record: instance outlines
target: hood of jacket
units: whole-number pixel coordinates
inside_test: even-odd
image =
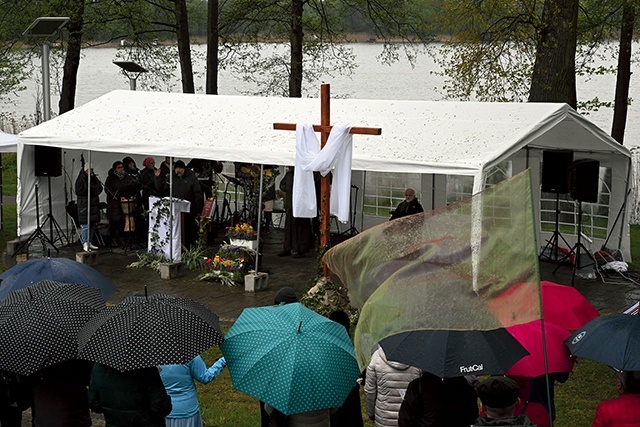
[[[383,361],[388,365],[397,370],[405,370],[411,367],[410,365],[407,365],[399,362],[393,361],[388,360],[385,353],[384,354],[384,350],[380,347],[379,349],[380,355]]]

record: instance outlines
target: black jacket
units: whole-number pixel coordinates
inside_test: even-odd
[[[172,191],[172,196],[178,198],[190,201],[191,203],[190,214],[200,214],[202,210],[204,201],[202,189],[198,180],[190,170],[186,169],[184,173],[181,177],[174,173],[173,172]],[[156,177],[155,184],[162,194],[164,192],[168,194],[170,182],[168,178],[162,182],[162,177]]]
[[[417,198],[416,198],[410,202],[404,201],[400,203],[391,216],[390,220],[414,214],[424,212],[423,208],[419,202]]]
[[[89,203],[88,196],[89,192],[88,177],[86,171],[81,170],[76,180],[75,187],[78,205],[78,218],[80,224],[88,224],[87,216],[88,207],[90,203],[90,211],[89,216],[91,224],[98,223],[100,220],[99,203],[99,196],[103,190],[103,186],[95,175],[92,175],[91,180],[90,197],[91,199]]]
[[[123,214],[121,198],[123,197],[127,199],[135,198],[137,197],[140,186],[136,178],[132,175],[124,173],[120,178],[116,173],[114,169],[110,169],[105,184],[105,189],[107,194],[108,216],[111,221],[119,221],[124,219]]]
[[[171,398],[167,394],[159,373],[158,369],[154,367],[122,372],[102,364],[96,362],[92,372],[89,390],[89,406],[95,412],[104,414],[107,427],[142,426],[148,427],[165,426],[165,418],[172,410]]]
[[[478,416],[477,394],[464,377],[447,378],[442,379],[426,371],[421,377],[412,381],[409,385],[399,412],[398,427],[467,427],[473,424]]]

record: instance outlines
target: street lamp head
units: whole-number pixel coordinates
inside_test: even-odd
[[[23,35],[28,35],[38,37],[50,37],[54,35],[66,25],[69,20],[69,17],[38,17],[23,33]]]
[[[113,61],[113,63],[121,68],[125,71],[127,72],[142,73],[149,71],[135,62],[131,61]]]

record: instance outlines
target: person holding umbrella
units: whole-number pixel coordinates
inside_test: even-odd
[[[595,416],[592,427],[636,426],[640,423],[640,371],[616,371],[617,381],[617,389],[620,394],[617,398],[600,403],[597,407]]]
[[[33,396],[32,415],[37,427],[63,427],[67,426],[88,427],[92,425],[89,407],[87,392],[92,366],[91,362],[80,360],[68,360],[48,367],[33,374],[29,377],[29,381],[32,385]]]
[[[485,416],[479,417],[473,426],[500,426],[525,427],[534,426],[526,415],[522,414],[514,417],[514,412],[520,401],[519,394],[519,386],[515,381],[509,378],[500,376],[493,376],[484,380],[477,388],[477,392],[480,399]]]
[[[207,368],[203,359],[199,355],[185,364],[177,364],[163,365],[159,366],[160,375],[165,388],[171,399],[173,409],[166,419],[166,423],[167,427],[202,427],[202,421],[199,409],[198,399],[194,381],[196,380],[203,384],[207,384],[217,378],[226,365],[226,361],[224,357],[217,360],[211,367]]]
[[[398,362],[388,360],[383,349],[379,347],[374,353],[366,370],[364,393],[365,394],[367,414],[376,427],[393,426],[397,424],[398,414],[408,385],[415,379],[420,377],[422,370],[412,366]]]
[[[478,416],[477,396],[476,392],[463,376],[445,378],[441,378],[431,373],[425,371],[421,377],[414,380],[409,384],[399,412],[398,427],[409,427],[415,425],[426,427],[433,426],[466,427],[472,425]]]
[[[279,289],[274,296],[274,305],[278,305],[285,304],[294,303],[298,302],[298,298],[296,293],[294,289],[288,286],[284,286]],[[265,410],[265,404],[263,401],[259,401],[261,421],[261,427],[270,427],[272,415]],[[275,413],[277,414],[273,416],[276,417],[280,414]]]
[[[162,427],[166,425],[165,418],[172,410],[171,399],[167,393],[163,384],[157,367],[142,368],[122,372],[101,363],[95,363],[92,371],[89,388],[89,407],[95,412],[104,414],[106,426],[133,426]]]

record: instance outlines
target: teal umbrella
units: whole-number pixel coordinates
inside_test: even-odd
[[[359,375],[359,369],[355,358],[353,345],[344,327],[310,310],[298,303],[245,309],[226,335],[221,347],[235,388],[268,404],[286,415],[326,408],[334,408],[342,405]]]

